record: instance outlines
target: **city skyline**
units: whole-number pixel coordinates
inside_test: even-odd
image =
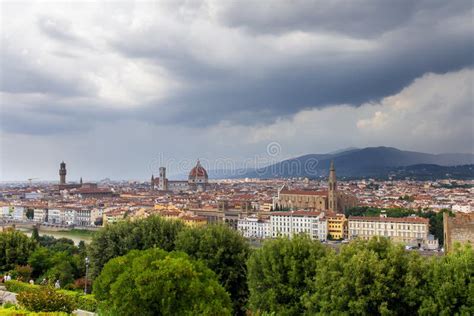
[[[24,3],[2,2],[0,180],[23,180],[35,177],[54,181],[58,163],[63,160],[71,167],[70,179],[148,179],[155,160],[162,154],[177,161],[186,160],[226,158],[240,163],[246,159],[266,154],[268,144],[275,142],[281,145],[279,160],[311,153],[325,153],[349,147],[390,146],[402,149],[434,153],[457,152],[473,153],[473,41],[472,3],[468,1],[445,2],[437,1],[424,2],[406,1],[388,5],[379,1],[365,1],[332,6],[324,2],[262,3],[247,2],[239,5],[218,1],[197,1],[192,3],[160,2],[151,4],[61,3]]]

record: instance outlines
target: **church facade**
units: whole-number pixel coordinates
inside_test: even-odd
[[[328,181],[328,190],[315,191],[313,190],[291,190],[286,185],[280,188],[278,192],[278,196],[274,204],[274,208],[276,207],[293,210],[298,209],[304,209],[318,211],[326,211],[340,213],[346,209],[357,205],[357,200],[355,196],[344,193],[337,190],[337,185],[336,172],[333,161],[331,163]]]

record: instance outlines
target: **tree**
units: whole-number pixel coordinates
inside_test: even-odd
[[[360,315],[411,315],[421,304],[424,293],[424,274],[427,266],[426,261],[415,252],[406,252],[401,245],[393,245],[387,238],[374,238],[369,241],[356,241],[341,248],[340,253],[331,253],[320,261],[314,279],[309,290],[304,299],[307,314],[344,314],[348,313]]]
[[[29,207],[26,211],[25,215],[27,219],[32,220],[34,217],[34,210],[30,208]]]
[[[231,315],[231,302],[229,296],[218,282],[215,274],[200,261],[193,261],[185,254],[181,252],[169,252],[156,248],[145,250],[132,250],[127,255],[114,258],[107,263],[93,285],[93,292],[99,300],[103,300],[112,314],[131,315],[135,314],[144,315]]]
[[[29,238],[24,234],[20,232],[16,231],[8,231],[4,232],[0,232],[0,271],[6,271],[14,269],[16,265],[24,265],[27,263],[29,255],[33,252],[37,245],[37,243]]]
[[[37,242],[39,242],[40,239],[38,227],[36,226],[34,226],[33,229],[31,236],[31,238]]]
[[[178,236],[176,242],[176,250],[183,251],[195,259],[201,260],[212,270],[217,274],[220,283],[231,296],[236,314],[244,314],[248,295],[248,288],[246,282],[247,277],[246,272],[246,264],[250,251],[247,241],[236,231],[224,225],[208,225],[208,226],[186,230],[182,231]]]
[[[50,250],[44,247],[39,246],[31,254],[28,259],[28,264],[32,267],[33,271],[33,278],[37,278],[46,272],[52,265],[52,254]]]
[[[52,259],[52,264],[51,268],[47,271],[46,275],[48,279],[52,282],[59,280],[62,287],[63,287],[74,282],[75,278],[80,276],[79,270],[78,263],[75,256],[71,256],[67,251],[55,253]]]
[[[93,279],[99,274],[102,268],[110,259],[121,256],[134,249],[140,249],[140,250],[158,247],[168,251],[174,250],[175,246],[175,240],[178,233],[184,228],[184,224],[178,220],[174,220],[164,219],[159,216],[152,216],[145,219],[134,221],[126,221],[106,226],[105,228],[94,235],[88,248],[88,252],[91,264],[90,274]]]
[[[453,252],[442,258],[430,262],[426,277],[427,283],[424,289],[425,295],[419,313],[421,315],[474,315],[474,251],[470,245],[467,245],[462,248],[457,245]]]
[[[310,283],[314,276],[320,260],[326,256],[328,251],[321,243],[311,240],[306,236],[297,236],[292,239],[280,238],[273,240],[268,240],[263,243],[263,247],[253,252],[248,261],[248,282],[250,293],[249,301],[250,307],[253,311],[270,312],[274,312],[278,315],[301,315],[304,310],[302,299],[303,295],[308,290]]]

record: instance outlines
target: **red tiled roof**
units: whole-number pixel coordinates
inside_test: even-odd
[[[389,217],[373,217],[355,216],[351,216],[350,215],[349,220],[364,221],[386,222],[407,223],[418,223],[427,224],[429,223],[429,219],[418,217],[405,217],[401,218]]]
[[[300,190],[284,190],[280,191],[280,194],[284,194],[299,195],[303,195],[320,196],[325,196],[327,195],[327,191],[318,191]]]
[[[306,211],[300,210],[298,211],[285,212],[275,211],[270,214],[272,216],[320,216],[321,214],[321,212],[311,211]]]

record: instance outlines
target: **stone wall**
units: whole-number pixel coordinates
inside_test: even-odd
[[[445,212],[443,216],[444,234],[444,243],[445,251],[447,252],[452,250],[453,246],[456,242],[463,244],[467,243],[474,244],[474,213],[456,213],[455,217],[451,217]]]

